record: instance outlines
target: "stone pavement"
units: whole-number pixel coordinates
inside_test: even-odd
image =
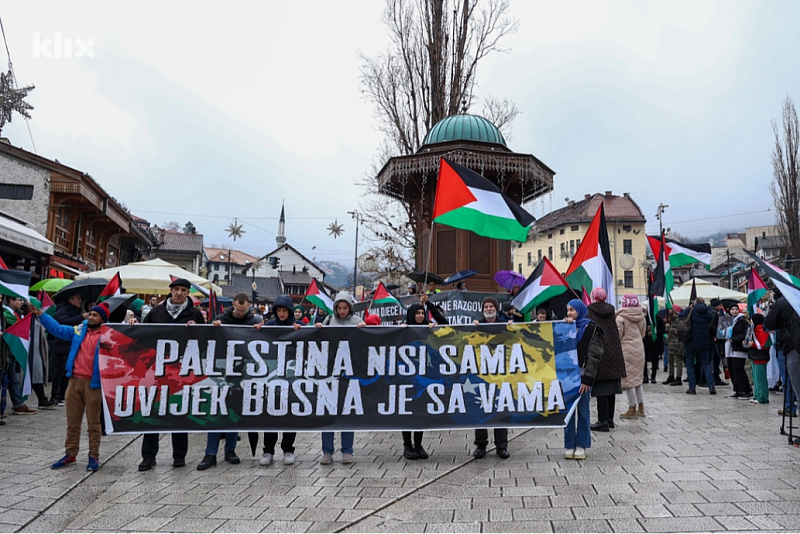
[[[577,532],[800,531],[800,452],[779,432],[782,395],[773,393],[769,407],[730,399],[730,387],[719,387],[717,397],[700,388],[696,396],[685,395],[684,388],[659,385],[645,385],[646,418],[622,421],[609,433],[596,433],[586,461],[564,460],[562,430],[526,429],[511,431],[511,460],[501,460],[491,451],[484,460],[471,459],[471,431],[427,432],[424,442],[432,458],[410,462],[403,459],[400,433],[356,433],[354,464],[319,465],[320,441],[318,433],[298,435],[296,465],[285,467],[280,462],[264,468],[251,456],[245,435],[238,447],[241,465],[220,464],[201,473],[194,468],[203,456],[205,435],[191,435],[187,467],[172,469],[169,437],[162,436],[159,464],[150,472],[138,473],[140,437],[123,435],[103,437],[100,471],[85,472],[86,454],[82,451],[78,466],[54,472],[48,465],[63,455],[64,408],[47,409],[34,416],[9,416],[0,433],[3,467],[0,471],[0,532],[64,531],[265,532]],[[623,394],[617,397],[617,413],[626,409]]]

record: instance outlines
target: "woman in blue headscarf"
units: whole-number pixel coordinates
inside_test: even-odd
[[[565,458],[581,460],[586,458],[586,451],[591,445],[590,393],[598,367],[603,355],[603,332],[595,323],[588,318],[588,311],[586,306],[581,300],[573,299],[567,303],[567,315],[564,322],[575,323],[577,327],[577,347],[578,363],[581,377],[580,396],[576,412],[567,424],[565,431]]]

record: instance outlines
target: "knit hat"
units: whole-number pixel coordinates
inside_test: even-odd
[[[90,309],[90,312],[95,312],[100,315],[104,322],[108,322],[109,314],[110,313],[108,307],[104,302],[100,304],[96,305]]]
[[[622,308],[629,307],[639,307],[639,299],[634,293],[628,293],[623,296],[622,301]]]
[[[607,298],[607,294],[605,290],[601,287],[596,287],[592,289],[590,294],[590,298],[592,302],[605,302]]]
[[[494,305],[495,309],[499,311],[500,307],[497,300],[493,297],[487,297],[482,300],[481,306],[481,310],[486,303],[491,303]]]

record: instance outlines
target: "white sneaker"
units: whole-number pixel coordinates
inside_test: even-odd
[[[344,464],[350,464],[354,461],[352,453],[343,453],[341,463]]]
[[[259,461],[260,465],[265,466],[270,466],[273,461],[273,454],[267,453],[263,453]]]
[[[576,449],[565,449],[564,456],[565,459],[572,459],[574,458],[575,450]]]
[[[284,454],[283,461],[284,465],[291,465],[295,463],[295,457],[293,453],[291,452],[285,452]]]
[[[586,454],[585,449],[580,447],[576,447],[573,457],[576,460],[582,460],[586,459]]]
[[[320,460],[320,464],[323,465],[328,465],[332,463],[332,454],[324,453],[323,454]]]

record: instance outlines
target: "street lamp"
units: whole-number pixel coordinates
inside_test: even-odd
[[[346,212],[352,216],[356,221],[355,245],[354,262],[353,287],[353,295],[355,295],[356,288],[357,282],[358,256],[358,236],[359,226],[363,220],[360,213],[354,209],[353,211]]]

